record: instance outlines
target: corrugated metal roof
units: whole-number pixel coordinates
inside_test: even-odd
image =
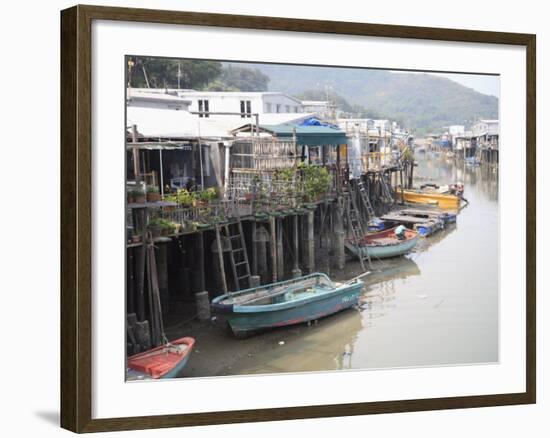
[[[279,137],[292,137],[295,133],[298,144],[314,146],[319,145],[330,145],[347,144],[348,142],[345,132],[341,130],[326,126],[298,126],[291,124],[281,124],[277,125],[260,125],[260,129],[270,132]]]
[[[143,137],[168,139],[173,138],[230,138],[229,130],[236,126],[237,121],[228,121],[212,120],[208,118],[200,118],[186,111],[181,111],[168,109],[137,107],[129,106],[127,109],[127,126],[136,125],[138,133]]]

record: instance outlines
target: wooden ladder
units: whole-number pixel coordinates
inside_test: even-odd
[[[371,220],[375,217],[375,213],[369,198],[366,187],[365,188],[364,182],[360,179],[357,183],[357,189],[358,191],[363,204],[367,212],[368,216],[367,220]]]
[[[244,235],[240,218],[238,218],[236,222],[223,225],[222,229],[230,244],[229,257],[236,291],[249,288],[251,273],[250,268]]]
[[[387,184],[383,174],[380,174],[379,177],[382,190],[382,194],[385,200],[392,203],[395,202],[395,201]]]
[[[369,267],[371,267],[371,260],[367,250],[363,253],[359,244],[360,241],[365,235],[358,209],[356,204],[355,197],[353,192],[345,192],[345,208],[348,225],[348,231],[351,231],[352,239],[352,244],[357,247],[357,254],[363,270],[366,270],[365,260],[367,262]]]

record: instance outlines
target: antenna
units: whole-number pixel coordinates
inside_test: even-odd
[[[150,88],[150,86],[146,71],[145,66],[142,62],[142,69],[144,76],[146,82],[147,88]]]
[[[134,64],[134,63],[132,59],[130,57],[128,60],[128,88],[131,88],[132,66],[133,68]]]

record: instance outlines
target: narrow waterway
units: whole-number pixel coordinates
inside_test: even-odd
[[[246,340],[237,340],[216,324],[203,326],[196,334],[197,347],[185,371],[186,376],[238,375],[245,374],[421,366],[498,362],[498,174],[494,167],[469,167],[435,155],[428,154],[420,158],[416,170],[417,182],[448,183],[461,180],[465,185],[464,196],[470,203],[459,215],[456,225],[420,241],[415,250],[405,257],[373,261],[373,273],[367,278],[360,308],[348,310],[311,324],[273,330]],[[331,274],[336,279],[350,278],[362,272],[359,263],[348,259],[345,271]]]

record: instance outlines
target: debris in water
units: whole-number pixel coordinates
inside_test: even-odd
[[[283,341],[279,341],[278,343],[279,345],[283,345],[286,343]]]

